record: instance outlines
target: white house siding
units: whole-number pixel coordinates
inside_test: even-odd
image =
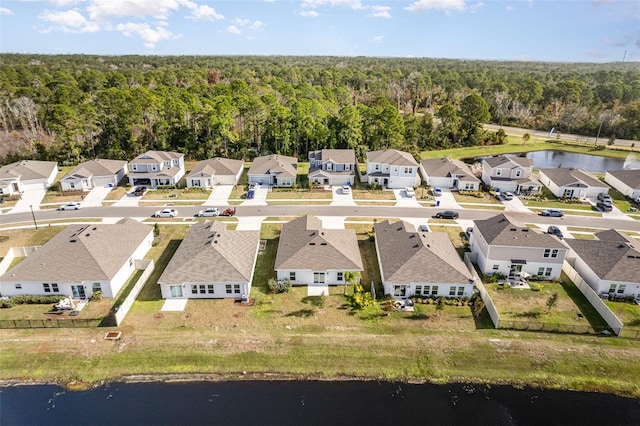
[[[417,182],[417,176],[390,176],[389,181],[387,187],[391,189],[399,189],[407,187],[412,187],[416,186]]]
[[[212,181],[210,176],[204,176],[200,177],[190,177],[186,179],[187,187],[190,188],[199,188],[210,189],[212,186]]]
[[[117,175],[111,175],[109,176],[97,176],[92,179],[93,183],[92,187],[106,187],[110,185],[116,187],[120,179]]]
[[[84,179],[66,179],[60,181],[62,191],[90,191],[93,186],[89,178]]]
[[[285,280],[290,279],[290,273],[295,271],[295,280],[291,280],[292,285],[306,285],[313,286],[314,284],[314,272],[325,273],[325,282],[320,284],[315,284],[316,285],[340,285],[345,284],[344,279],[339,281],[337,276],[339,272],[343,273],[346,271],[338,271],[334,270],[322,271],[296,270],[277,270],[277,280]]]
[[[109,282],[105,280],[99,280],[88,280],[81,282],[73,283],[55,280],[32,282],[8,282],[0,284],[0,293],[4,296],[33,295],[51,295],[72,296],[73,293],[71,287],[80,285],[84,286],[86,298],[90,297],[92,293],[93,283],[100,283],[104,295],[104,290],[109,286]],[[45,292],[43,285],[45,283],[51,284],[56,283],[58,286],[58,292]],[[16,284],[20,284],[21,288],[16,288]]]
[[[212,181],[213,185],[234,185],[238,182],[235,175],[220,175],[218,176],[213,176]]]
[[[273,183],[272,176],[268,174],[264,175],[253,174],[249,175],[248,174],[248,179],[249,183],[258,183],[262,182],[263,184],[272,185]]]
[[[618,297],[629,296],[637,297],[640,293],[640,282],[628,282],[605,280],[600,279],[593,271],[580,257],[575,257],[574,268],[593,290],[598,294],[608,293],[612,285],[616,286],[613,295]],[[624,285],[624,291],[618,294],[618,291],[621,285]]]
[[[39,179],[37,180],[33,180],[22,182],[20,184],[21,191],[25,191],[26,192],[34,190],[45,189],[49,187],[50,185],[48,180],[44,179]]]
[[[607,172],[604,179],[607,183],[616,189],[624,195],[629,197],[635,199],[640,196],[640,188],[636,189],[635,190],[625,183],[620,180],[616,177]]]
[[[434,187],[449,188],[453,188],[453,180],[452,178],[444,177],[431,177],[427,179],[427,184],[430,186]]]
[[[295,183],[295,178],[291,177],[280,177],[276,178],[276,185],[280,187],[292,187]]]
[[[246,282],[187,282],[181,285],[182,289],[182,298],[197,299],[227,298],[236,299],[240,298],[243,295],[248,295],[250,291],[250,284]],[[170,289],[174,284],[161,284],[161,289],[162,297],[166,299],[172,298]],[[231,285],[231,293],[227,293],[227,285]],[[239,292],[236,292],[236,285],[239,286]],[[196,293],[193,292],[193,286],[196,286]],[[211,290],[211,286],[213,286],[213,293]]]
[[[416,296],[427,296],[453,298],[454,297],[471,297],[473,294],[473,285],[468,283],[429,283],[425,282],[415,283],[400,283],[386,282],[383,284],[386,295],[390,295],[397,299],[404,299]],[[405,297],[395,295],[395,286],[405,286]],[[416,294],[416,290],[419,285],[422,288],[420,294]],[[451,287],[454,287],[454,295],[451,294]],[[459,289],[462,288],[463,290],[462,294],[459,294]],[[438,291],[434,291],[436,286]]]

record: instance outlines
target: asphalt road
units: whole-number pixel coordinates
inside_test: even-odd
[[[498,131],[501,127],[509,135],[521,137],[524,133],[528,133],[533,136],[549,139],[553,139],[559,137],[563,140],[596,144],[596,138],[594,137],[555,132],[550,138],[548,131],[540,131],[528,129],[505,126],[502,126],[490,124],[485,124],[484,127],[487,130]],[[638,144],[639,141],[620,139],[616,139],[614,145],[630,147],[634,143]],[[597,145],[607,145],[609,140],[609,135],[601,135],[597,140]]]
[[[320,216],[387,218],[398,218],[402,217],[417,218],[429,218],[442,209],[434,207],[423,207],[419,208],[409,207],[381,206],[322,206],[300,205],[275,205],[273,206],[236,206],[236,215],[241,217],[262,216],[295,216],[308,213]],[[605,228],[640,232],[640,221],[632,220],[566,215],[562,218],[543,217],[533,213],[505,212],[507,216],[521,223],[545,224],[553,224],[582,227]],[[111,207],[103,207],[85,208],[75,211],[42,210],[34,212],[36,221],[63,219],[72,220],[76,218],[91,218],[150,217],[159,207]],[[460,219],[477,220],[485,219],[501,213],[494,210],[453,209],[460,214]],[[9,213],[0,215],[0,223],[4,225],[21,222],[34,222],[30,212],[24,213]],[[194,214],[202,208],[201,206],[174,206],[180,214],[176,219],[192,218]]]

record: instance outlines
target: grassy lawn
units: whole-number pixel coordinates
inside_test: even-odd
[[[156,200],[164,200],[168,201],[175,200],[207,200],[210,194],[210,191],[205,189],[183,188],[185,189],[159,189],[147,191],[141,199],[145,201]]]
[[[571,234],[575,239],[588,240],[595,240],[595,236],[590,234],[573,233]]]
[[[62,226],[40,226],[38,230],[32,229],[22,229],[0,230],[0,237],[8,237],[8,239],[0,238],[0,257],[4,257],[9,249],[9,248],[14,247],[37,246],[42,245],[48,241],[65,228]]]
[[[383,290],[375,246],[375,242],[370,239],[370,232],[373,233],[373,225],[365,224],[358,224],[349,223],[345,224],[345,229],[354,229],[356,234],[364,268],[361,279],[364,289],[369,291],[372,283],[376,286],[376,294],[380,299],[383,294]]]
[[[632,328],[640,331],[640,306],[629,303],[610,301],[604,301],[605,303],[610,309],[623,323],[625,328],[626,327]]]
[[[331,191],[318,190],[314,189],[310,190],[297,189],[299,190],[286,189],[274,188],[267,196],[267,200],[282,199],[293,199],[297,200],[302,199],[331,199],[333,195]]]
[[[122,186],[117,186],[112,189],[107,195],[104,200],[107,201],[115,201],[119,200],[127,194],[128,190],[126,187]]]
[[[60,189],[59,183],[55,184],[47,190],[45,195],[41,203],[43,204],[54,203],[58,203],[60,204],[70,202],[78,201],[82,201],[84,196],[88,193],[81,191],[65,192],[63,193]]]
[[[391,191],[376,190],[360,189],[352,189],[352,196],[355,201],[361,200],[395,200],[395,194]]]

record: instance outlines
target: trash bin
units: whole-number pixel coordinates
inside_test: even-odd
[[[440,206],[440,200],[437,200],[436,203],[436,207]]]

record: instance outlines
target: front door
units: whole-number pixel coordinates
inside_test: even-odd
[[[85,293],[84,286],[80,285],[75,285],[71,287],[73,299],[84,299],[86,298]]]
[[[183,297],[182,286],[180,285],[173,285],[171,286],[170,287],[170,291],[171,297],[176,298],[181,298]]]

